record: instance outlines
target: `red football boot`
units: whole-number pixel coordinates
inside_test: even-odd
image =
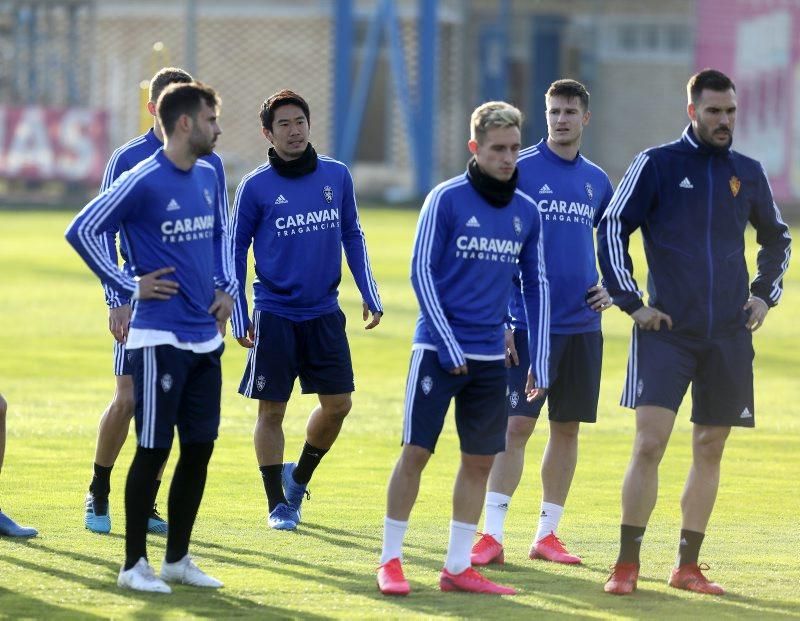
[[[682,565],[672,569],[671,575],[668,582],[669,586],[702,594],[721,595],[725,593],[724,589],[718,584],[709,581],[702,572],[708,570],[709,566],[704,563],[699,565],[695,563]]]
[[[401,562],[399,558],[395,558],[386,562],[378,568],[377,577],[378,587],[382,594],[387,595],[398,595],[402,596],[407,595],[410,591],[410,586],[403,573]]]
[[[452,574],[446,569],[442,569],[440,576],[440,589],[443,591],[459,591],[488,594],[507,595],[513,595],[517,593],[516,589],[499,585],[489,580],[470,567],[458,574]]]
[[[582,562],[580,557],[569,553],[565,548],[562,541],[552,532],[550,534],[534,543],[529,552],[529,558],[534,559],[541,559],[554,562],[566,564],[579,564]]]
[[[611,574],[605,583],[604,590],[607,593],[619,595],[626,595],[636,591],[639,571],[639,564],[635,563],[618,563],[613,566]]]
[[[482,537],[472,546],[471,557],[471,563],[475,566],[485,566],[493,563],[500,564],[504,564],[504,550],[502,544],[497,541],[492,535],[484,533],[479,533]]]

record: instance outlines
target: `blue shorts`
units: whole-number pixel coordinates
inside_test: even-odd
[[[691,422],[704,425],[754,427],[753,365],[754,355],[751,332],[744,329],[728,337],[709,339],[681,336],[662,331],[646,331],[634,326],[629,355],[627,377],[620,405],[632,408],[648,405],[658,406],[677,412],[688,386],[691,382],[693,404]]]
[[[240,394],[255,399],[282,402],[287,402],[291,395],[295,380],[299,375],[302,392],[326,395],[348,394],[354,391],[354,378],[349,346],[345,330],[346,322],[344,313],[340,310],[306,321],[293,321],[265,311],[255,310],[254,314],[255,344],[248,354],[247,363],[239,389]]]
[[[131,375],[132,371],[126,350],[125,344],[120,343],[114,339],[113,350],[113,360],[114,376],[120,376]]]
[[[486,361],[467,359],[468,375],[452,375],[442,368],[435,351],[424,349],[414,349],[412,353],[406,389],[403,434],[403,443],[422,447],[433,452],[442,429],[450,402],[455,397],[455,419],[462,453],[478,455],[494,455],[505,450],[505,440],[507,421],[504,405],[505,383],[505,365],[503,360]]]
[[[126,349],[125,344],[122,344],[114,340],[113,351],[113,367],[115,376],[120,376],[131,375],[132,371]],[[130,302],[132,311],[135,309],[135,300]]]
[[[600,331],[571,334],[551,334],[549,367],[550,381],[547,398],[549,419],[558,422],[596,422],[601,375],[603,348],[603,337]],[[530,365],[526,330],[514,330],[514,341],[520,364],[508,368],[507,411],[509,416],[517,415],[538,418],[545,401],[543,398],[529,403],[525,396],[528,369]]]
[[[176,424],[181,444],[189,444],[213,442],[217,438],[220,419],[220,403],[222,379],[221,370],[221,356],[225,345],[212,352],[200,354],[166,345],[133,349],[128,352],[134,383],[135,407],[135,420],[138,443],[142,448],[171,448]]]

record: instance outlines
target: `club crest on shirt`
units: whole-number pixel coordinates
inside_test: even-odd
[[[256,383],[257,388],[259,392],[263,390],[266,384],[266,380],[265,376],[261,375],[260,374],[257,378]]]
[[[425,376],[421,379],[420,384],[421,388],[424,394],[427,395],[431,392],[433,386],[433,382],[431,376]]]
[[[333,190],[331,186],[330,185],[326,185],[323,189],[323,195],[326,202],[330,204],[333,200]]]
[[[585,190],[590,201],[593,199],[593,188],[592,186],[588,181],[585,185]]]
[[[169,392],[173,384],[173,379],[170,373],[165,373],[160,380],[160,384],[164,393]]]
[[[513,221],[513,226],[515,231],[517,235],[520,235],[522,231],[522,225],[521,220],[518,216],[514,216]]]
[[[211,192],[206,188],[204,188],[203,193],[205,199],[209,207],[212,207],[213,203],[213,196]]]
[[[737,176],[732,176],[729,181],[729,184],[733,197],[736,197],[741,187],[741,183]]]
[[[513,391],[509,396],[509,400],[512,408],[516,408],[519,402],[519,394],[517,391]]]

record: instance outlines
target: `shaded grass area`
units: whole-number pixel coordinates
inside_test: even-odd
[[[731,592],[723,598],[704,598],[667,588],[666,579],[677,549],[680,492],[690,463],[689,399],[683,406],[661,470],[661,494],[645,540],[640,591],[630,599],[606,596],[601,587],[616,553],[620,485],[630,452],[633,417],[617,405],[625,370],[630,320],[616,309],[605,314],[605,364],[598,425],[583,428],[578,469],[560,535],[586,561],[583,567],[563,567],[526,559],[540,498],[538,467],[548,432],[544,420],[531,441],[525,475],[508,517],[506,565],[486,574],[521,590],[517,597],[496,598],[440,593],[436,587],[447,541],[452,483],[459,454],[452,419],[426,472],[407,538],[406,565],[413,592],[409,598],[387,599],[374,586],[388,476],[398,454],[404,389],[416,303],[408,281],[408,263],[416,213],[364,208],[362,217],[387,313],[378,330],[363,332],[357,291],[346,273],[341,287],[356,371],[354,408],[341,437],[316,474],[300,530],[283,534],[266,529],[266,506],[252,448],[252,430],[257,404],[235,394],[246,353],[229,339],[224,361],[223,421],[191,550],[203,567],[227,583],[217,594],[178,587],[169,598],[121,591],[114,586],[123,551],[123,486],[134,443],[129,440],[112,475],[112,535],[100,537],[82,529],[82,500],[89,481],[98,418],[112,395],[111,344],[100,287],[61,238],[70,214],[54,212],[0,212],[0,388],[9,402],[7,460],[0,479],[0,506],[16,518],[39,528],[42,536],[26,543],[0,538],[0,618],[282,618],[531,617],[592,619],[709,616],[717,618],[800,618],[800,533],[797,482],[800,477],[800,281],[790,273],[781,307],[771,312],[756,339],[756,430],[734,430],[726,451],[722,486],[701,559],[712,565],[711,575]],[[295,395],[286,416],[287,459],[297,456],[313,397]],[[150,537],[150,556],[156,566],[161,560],[165,539]]]

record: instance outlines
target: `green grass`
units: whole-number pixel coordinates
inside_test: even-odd
[[[414,592],[406,599],[387,599],[377,593],[373,579],[380,547],[386,483],[398,453],[404,388],[416,303],[406,276],[416,213],[365,208],[361,213],[387,313],[379,329],[366,334],[360,327],[360,302],[351,280],[343,281],[341,304],[348,316],[357,382],[353,411],[340,438],[316,474],[301,528],[293,534],[267,530],[265,502],[252,448],[255,403],[236,394],[245,352],[229,339],[224,365],[223,420],[191,551],[226,586],[216,594],[178,587],[172,596],[148,596],[120,590],[114,584],[123,553],[123,488],[134,445],[129,439],[112,477],[113,534],[104,537],[83,530],[83,497],[89,480],[98,418],[112,395],[111,344],[100,286],[61,237],[70,213],[0,213],[0,388],[9,402],[7,463],[0,479],[0,506],[22,522],[40,528],[41,536],[27,543],[0,538],[0,618],[179,618],[286,617],[319,618],[493,617],[520,618],[536,615],[590,619],[654,617],[800,618],[800,501],[797,494],[800,475],[800,277],[790,271],[783,301],[756,336],[757,429],[733,431],[724,460],[722,486],[701,558],[713,565],[712,576],[731,591],[723,598],[705,598],[667,588],[665,581],[675,556],[680,518],[679,499],[691,455],[687,402],[682,409],[662,468],[660,497],[645,540],[640,591],[629,599],[606,596],[601,587],[616,553],[621,482],[632,442],[632,415],[617,405],[624,375],[630,320],[616,309],[605,314],[606,355],[598,425],[583,428],[579,464],[560,534],[583,557],[586,565],[571,568],[527,560],[527,550],[535,527],[540,491],[538,468],[548,429],[544,422],[529,444],[527,469],[508,518],[506,566],[486,574],[520,589],[519,596],[500,599],[438,592],[437,581],[447,542],[451,488],[458,457],[453,422],[449,420],[439,449],[427,469],[407,537],[406,568]],[[314,398],[297,395],[290,403],[285,423],[289,458],[297,455]],[[150,557],[160,564],[164,538],[150,537]]]

